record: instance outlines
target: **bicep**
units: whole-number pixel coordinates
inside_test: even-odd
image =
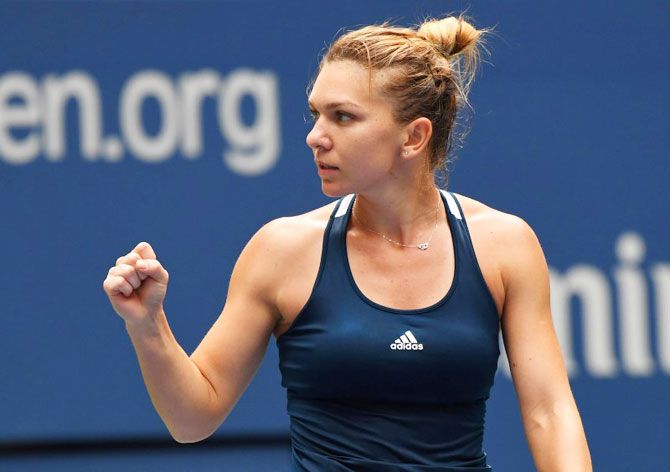
[[[552,408],[556,405],[572,398],[559,344],[554,330],[550,306],[549,285],[549,274],[545,258],[539,242],[533,231],[523,220],[517,219],[514,224],[514,242],[510,243],[504,272],[505,298],[501,323],[506,350],[514,383],[523,415],[527,415],[538,408]]]
[[[193,361],[210,383],[216,393],[213,406],[217,414],[223,418],[227,415],[251,381],[263,358],[273,329],[277,321],[276,311],[272,298],[272,277],[268,254],[270,250],[264,241],[263,230],[256,234],[242,252],[232,272],[225,305],[220,315],[191,356]]]

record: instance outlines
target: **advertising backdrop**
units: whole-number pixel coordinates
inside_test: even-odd
[[[121,319],[113,311],[101,287],[109,267],[141,241],[149,241],[171,276],[165,307],[174,334],[187,352],[191,352],[222,310],[232,266],[248,239],[266,222],[326,204],[305,138],[310,126],[305,92],[325,47],[340,30],[388,20],[405,25],[465,9],[479,27],[496,27],[488,42],[489,53],[473,86],[471,130],[451,172],[448,188],[525,219],[537,233],[550,266],[553,316],[597,471],[651,471],[668,462],[670,367],[670,165],[668,159],[670,61],[667,56],[670,7],[664,2],[515,2],[399,1],[278,2],[233,0],[218,2],[0,2],[0,249],[0,444],[167,437],[167,431],[152,408]],[[287,434],[288,425],[274,339],[253,382],[217,436],[235,438]],[[504,356],[489,403],[485,444],[490,463],[499,471],[533,470]],[[244,466],[252,455],[219,454],[212,461],[225,470],[283,470],[287,452],[278,449],[272,466]],[[29,464],[14,456],[14,466]]]

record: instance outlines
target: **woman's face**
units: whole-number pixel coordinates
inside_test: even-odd
[[[391,104],[379,92],[379,82],[386,79],[384,72],[378,71],[373,72],[371,91],[369,85],[369,74],[367,69],[351,61],[326,62],[316,79],[309,98],[309,103],[314,119],[314,124],[306,139],[307,144],[313,151],[324,194],[333,197],[373,190],[391,179],[399,161],[404,140],[401,126],[393,119]]]

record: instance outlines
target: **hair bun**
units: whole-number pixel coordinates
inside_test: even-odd
[[[476,45],[477,41],[483,32],[479,31],[466,21],[461,16],[457,17],[450,16],[442,19],[432,20],[428,20],[421,25],[417,32],[418,35],[435,44],[442,53],[447,57],[456,55],[470,46]]]

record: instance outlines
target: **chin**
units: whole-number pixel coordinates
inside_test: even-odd
[[[345,196],[353,192],[349,190],[343,189],[342,187],[331,182],[324,181],[322,180],[321,186],[323,194],[329,197],[333,198],[337,198]]]

